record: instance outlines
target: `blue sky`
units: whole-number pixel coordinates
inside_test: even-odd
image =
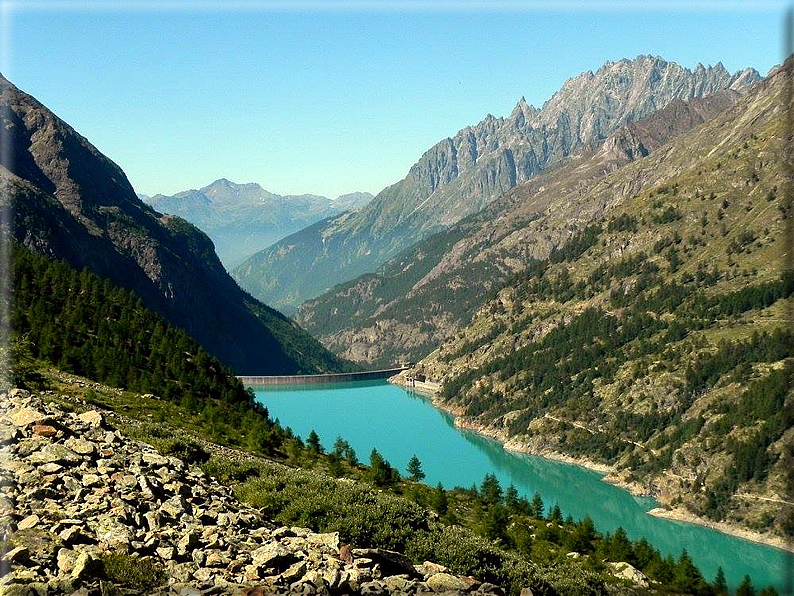
[[[403,177],[411,165],[436,142],[489,114],[507,115],[521,95],[539,108],[567,78],[611,60],[643,54],[659,55],[688,67],[721,61],[731,71],[750,65],[765,74],[781,57],[781,27],[785,2],[648,3],[612,2],[551,3],[529,2],[285,2],[128,2],[3,2],[2,71],[15,85],[37,97],[124,169],[136,190],[149,194],[200,187],[222,176],[238,182],[254,181],[279,194],[310,192],[333,197],[354,190],[378,191]]]

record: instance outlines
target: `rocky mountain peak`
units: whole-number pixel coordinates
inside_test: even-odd
[[[292,237],[261,252],[236,278],[252,293],[288,309],[340,282],[371,270],[423,237],[451,225],[486,206],[492,200],[565,158],[600,144],[621,126],[643,119],[677,99],[687,100],[710,95],[727,88],[742,91],[757,79],[751,69],[731,76],[722,65],[691,70],[657,56],[641,55],[636,58],[604,63],[595,73],[588,71],[568,80],[538,111],[521,98],[507,119],[488,114],[479,124],[463,128],[426,151],[403,180],[385,189],[352,218],[328,222],[320,243],[309,231],[303,237],[307,244]],[[323,270],[323,275],[312,271],[312,266]],[[338,272],[329,278],[327,271]]]

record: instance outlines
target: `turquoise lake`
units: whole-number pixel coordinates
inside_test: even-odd
[[[678,556],[685,547],[708,581],[713,579],[718,567],[722,566],[729,584],[735,588],[746,573],[750,575],[756,588],[771,584],[782,594],[789,556],[783,551],[729,536],[705,527],[656,518],[646,512],[656,506],[653,500],[633,497],[630,493],[600,480],[601,475],[583,468],[530,455],[506,452],[499,443],[455,427],[451,416],[434,408],[426,398],[383,381],[313,386],[284,386],[256,389],[257,399],[267,407],[271,415],[304,439],[313,428],[317,432],[324,447],[329,450],[338,436],[345,438],[354,448],[360,460],[366,463],[374,447],[403,474],[412,454],[418,455],[427,476],[425,482],[431,485],[441,482],[445,488],[478,486],[486,473],[495,473],[504,489],[513,483],[521,494],[530,497],[537,491],[541,494],[548,510],[556,503],[576,520],[589,514],[600,532],[613,531],[621,525],[632,540],[644,537],[664,554]]]

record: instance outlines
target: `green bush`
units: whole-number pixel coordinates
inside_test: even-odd
[[[101,556],[104,567],[104,574],[106,579],[119,585],[141,591],[148,590],[163,584],[166,578],[163,569],[157,566],[149,559],[143,559],[120,553],[106,553]]]

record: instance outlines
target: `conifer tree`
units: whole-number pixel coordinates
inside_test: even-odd
[[[307,448],[313,453],[318,455],[323,453],[323,448],[320,442],[319,436],[313,428],[309,434],[306,441]]]
[[[414,454],[409,461],[407,466],[408,476],[411,481],[415,482],[419,482],[424,479],[426,475],[422,469],[421,463],[418,457]]]
[[[713,584],[714,591],[717,596],[727,596],[728,590],[727,582],[725,577],[723,568],[720,566],[717,570],[715,578]]]
[[[755,596],[756,592],[753,586],[751,579],[749,575],[745,575],[743,579],[736,592],[736,596]]]
[[[446,492],[443,487],[443,485],[439,482],[434,490],[432,498],[432,506],[439,515],[445,515],[448,510],[448,500]]]

